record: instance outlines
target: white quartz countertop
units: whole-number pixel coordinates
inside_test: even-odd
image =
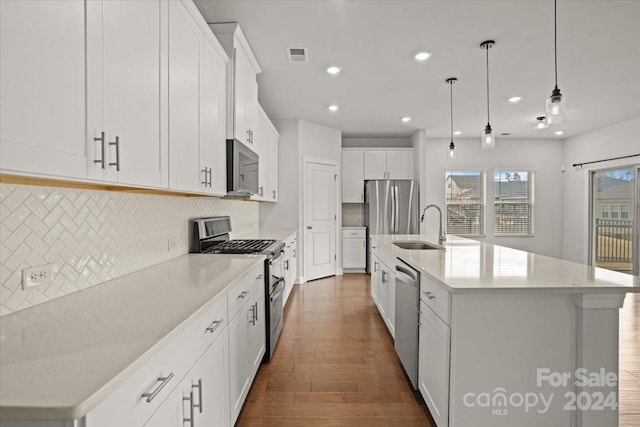
[[[460,237],[449,235],[443,245],[445,250],[408,250],[397,247],[393,242],[418,240],[438,244],[438,235],[375,235],[371,237],[378,241],[379,247],[399,258],[443,285],[451,292],[469,292],[502,290],[568,293],[640,292],[640,277],[590,266]]]
[[[244,239],[270,239],[284,241],[291,237],[297,230],[258,230],[258,231],[246,234],[241,237]]]
[[[265,259],[259,255],[229,255],[189,254],[33,307],[0,318],[0,412],[3,418],[26,417],[60,419],[75,419],[83,416],[106,397],[130,375],[167,344],[195,318],[224,294],[223,290],[242,277],[245,272]]]

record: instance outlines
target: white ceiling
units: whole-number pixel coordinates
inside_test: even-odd
[[[515,137],[555,137],[554,130],[565,130],[563,138],[640,116],[640,0],[558,0],[558,23],[559,87],[567,99],[567,123],[541,132],[532,129],[536,116],[544,114],[544,103],[554,86],[553,65],[553,2],[549,0],[469,1],[296,0],[282,1],[260,0],[195,0],[207,22],[240,22],[263,70],[259,77],[259,101],[272,119],[303,119],[342,130],[344,136],[409,136],[417,129],[426,129],[428,136],[449,137],[449,88],[444,79],[454,76],[460,80],[453,88],[455,130],[461,130],[464,136],[480,136],[486,123],[486,54],[479,46],[482,41],[493,38],[497,44],[489,51],[491,88],[491,123],[497,134],[508,131]],[[310,62],[289,64],[286,47],[308,47]],[[424,63],[415,62],[412,55],[421,50],[429,50],[434,56]],[[331,64],[344,68],[339,76],[330,76],[324,71]],[[512,95],[525,96],[521,102],[514,105],[505,100]],[[341,106],[337,113],[330,113],[327,108],[333,102]],[[414,117],[408,124],[401,123],[400,118],[405,115]]]

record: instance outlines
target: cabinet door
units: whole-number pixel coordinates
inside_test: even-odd
[[[250,369],[249,374],[250,376],[249,383],[252,383],[254,377],[262,361],[266,349],[265,310],[265,303],[264,280],[261,275],[259,289],[253,291],[254,299],[249,303],[253,305],[253,320],[249,325],[249,359]]]
[[[342,203],[364,203],[364,152],[359,150],[342,150]]]
[[[258,143],[256,144],[260,147],[259,156],[259,180],[258,195],[260,199],[269,199],[268,171],[270,167],[268,153],[270,144],[267,131],[268,127],[268,118],[262,108],[258,105],[258,121],[256,134],[256,138],[258,138]]]
[[[210,176],[206,178],[210,181],[210,185],[203,188],[205,192],[220,195],[226,194],[226,145],[225,141],[226,129],[226,65],[209,41],[204,37],[203,46],[204,44],[200,90],[200,170],[211,169]]]
[[[167,398],[163,404],[158,409],[144,425],[144,427],[177,427],[182,426],[182,417],[183,411],[181,407],[182,405],[183,389],[190,386],[190,379],[185,379]]]
[[[106,133],[109,145],[107,151],[108,163],[104,179],[123,183],[158,187],[162,185],[160,133],[160,44],[161,0],[130,0],[125,2],[117,1],[102,1],[102,25],[98,28],[89,28],[90,33],[98,30],[102,36],[102,80],[103,96],[103,112],[104,122],[102,128]],[[88,117],[92,122],[93,102],[89,103]],[[95,79],[88,82],[92,86]]]
[[[386,156],[386,151],[381,151],[373,150],[371,151],[364,151],[364,180],[382,179],[387,179]]]
[[[291,292],[293,288],[293,282],[295,279],[292,275],[292,268],[293,260],[292,256],[293,252],[291,248],[287,245],[284,256],[285,280],[284,303],[285,306]]]
[[[413,179],[413,160],[412,151],[408,150],[404,150],[400,151],[387,151],[387,178],[392,179]]]
[[[371,294],[373,299],[377,306],[379,306],[379,298],[381,275],[381,264],[377,256],[372,255],[371,260]]]
[[[249,329],[249,323],[252,318],[251,312],[248,308],[249,304],[245,305],[229,324],[228,328],[229,336],[229,402],[230,408],[231,424],[235,423],[243,404],[245,393],[250,385],[249,372],[249,343],[248,339]]]
[[[364,269],[366,262],[366,254],[365,239],[353,238],[343,238],[343,268]]]
[[[226,328],[204,354],[197,364],[197,375],[194,375],[194,379],[202,389],[198,389],[202,399],[198,411],[197,420],[196,424],[200,426],[215,427],[227,427],[230,425],[229,418],[229,357],[228,332]]]
[[[250,82],[248,77],[250,74],[251,64],[241,47],[235,47],[233,61],[234,61],[233,74],[234,81],[233,85],[234,89],[233,93],[234,101],[234,134],[235,138],[243,142],[247,145],[250,145],[250,129],[249,120],[247,116],[247,100],[249,96],[250,88]]]
[[[200,168],[200,113],[199,80],[203,35],[181,1],[171,1],[169,5],[169,170],[169,188],[188,191],[199,191],[203,188],[204,173]]]
[[[437,425],[448,426],[449,388],[450,335],[450,328],[442,322],[426,304],[420,301],[419,353],[418,380],[421,393]]]
[[[279,139],[279,135],[274,129],[270,129],[271,133],[269,140],[269,154],[268,152],[269,166],[267,179],[268,185],[268,193],[267,195],[272,201],[277,202],[278,190],[278,169],[279,165],[278,161]]]
[[[389,270],[384,263],[380,262],[380,285],[378,295],[379,309],[382,319],[386,322],[387,316],[388,294],[388,285],[390,273]]]
[[[93,162],[93,151],[88,152],[88,148],[93,146],[93,136],[86,142],[85,63],[85,2],[81,0],[38,1],[2,0],[0,4],[0,98],[0,168],[4,171],[27,172],[65,177],[84,178],[87,174],[87,165]]]

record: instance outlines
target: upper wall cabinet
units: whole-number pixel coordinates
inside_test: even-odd
[[[85,86],[86,82],[85,3],[81,0],[66,0],[34,2],[1,0],[0,6],[0,167],[3,172],[23,172],[85,179],[89,160],[85,138]]]
[[[364,150],[359,150],[343,149],[342,154],[342,203],[364,203]]]
[[[226,193],[225,132],[226,116],[226,66],[228,58],[192,2],[172,1],[169,5],[168,79],[169,83],[169,187],[176,190],[221,195]]]
[[[167,159],[161,135],[161,23],[167,7],[165,2],[141,0],[122,1],[0,1],[1,29],[1,146],[2,170],[70,178],[90,179],[151,187],[162,187],[166,185],[163,163]]]
[[[162,19],[166,12],[167,2],[139,0],[123,1],[86,1],[87,31],[87,131],[88,153],[95,161],[89,162],[88,177],[113,182],[154,187],[167,186],[162,161],[167,157],[163,150],[167,143],[161,140],[161,66],[164,46],[161,42]]]
[[[254,143],[260,138],[256,134],[259,128],[258,119],[258,92],[256,76],[262,71],[243,32],[238,23],[223,23],[221,24],[210,24],[210,27],[217,37],[230,59],[228,67],[227,96],[227,138],[240,140],[253,150],[258,151]]]
[[[401,148],[397,149],[375,150],[364,150],[364,180],[385,179],[413,179],[413,149],[407,148]]]
[[[254,197],[258,200],[276,202],[278,194],[278,144],[279,134],[270,120],[260,105],[258,103],[258,117],[257,136],[256,143],[259,148],[259,188],[258,195]]]

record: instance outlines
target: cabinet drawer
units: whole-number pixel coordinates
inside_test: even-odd
[[[199,346],[195,351],[199,354],[204,353],[208,348],[222,332],[228,323],[227,308],[227,297],[222,296],[198,318],[190,328],[196,336],[194,337]]]
[[[133,373],[112,393],[86,415],[86,425],[98,427],[108,427],[117,425],[140,426],[144,424],[168,397],[201,355],[193,352],[192,334],[190,330],[178,335],[167,345],[143,364],[141,368]]]
[[[238,313],[245,303],[251,299],[253,292],[264,292],[264,264],[261,264],[253,269],[247,274],[243,276],[240,280],[230,287],[227,293],[228,319],[231,320]]]
[[[343,229],[342,232],[343,238],[366,238],[366,229]]]
[[[432,309],[437,316],[446,324],[450,325],[450,293],[444,288],[428,277],[424,274],[421,274],[420,285],[420,298],[428,307]]]

